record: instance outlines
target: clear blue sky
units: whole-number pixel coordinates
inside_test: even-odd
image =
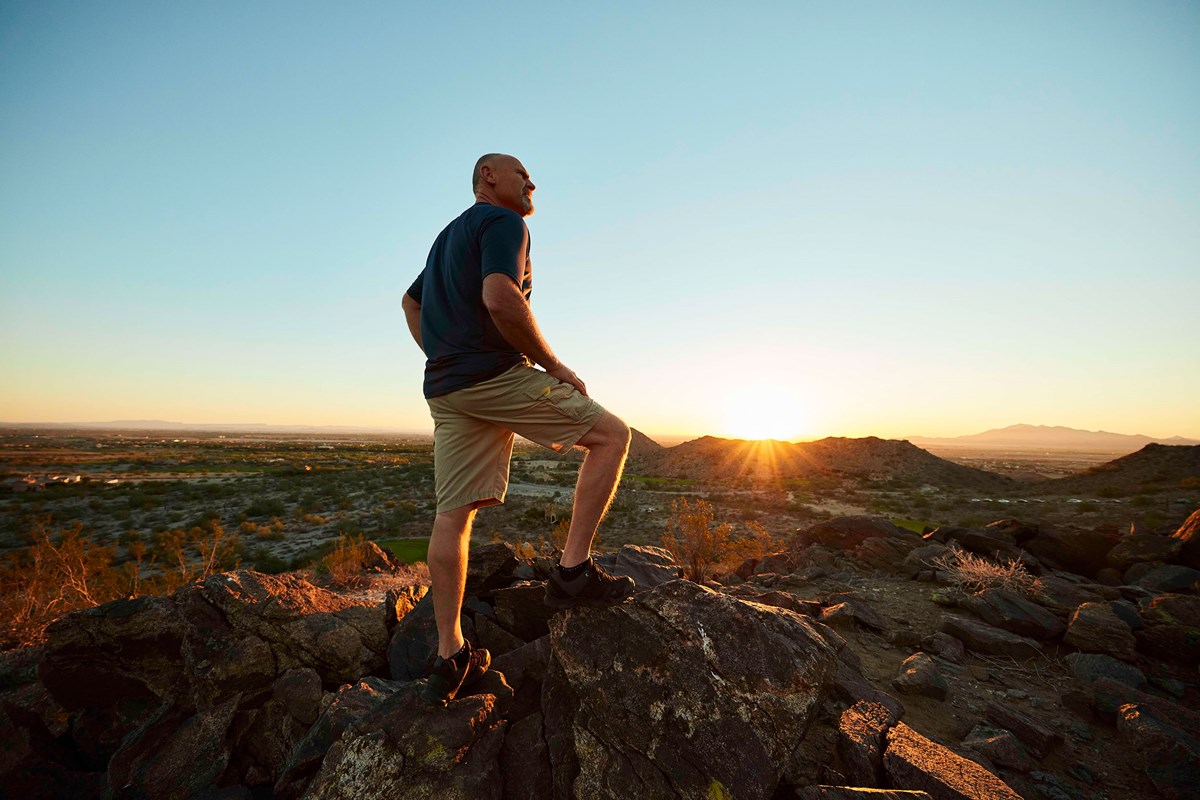
[[[533,218],[534,308],[552,345],[605,405],[649,433],[783,436],[961,434],[1022,422],[1200,438],[1200,3],[913,3],[605,4],[429,4],[8,2],[0,16],[0,421],[83,421],[138,418],[430,428],[419,386],[423,359],[408,337],[398,303],[438,231],[472,201],[468,174],[479,153],[502,150],[520,156],[538,185]]]

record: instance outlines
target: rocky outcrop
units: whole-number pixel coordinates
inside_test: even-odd
[[[1200,509],[1196,509],[1172,535],[1173,538],[1182,542],[1180,557],[1181,563],[1194,569],[1200,569]]]
[[[687,796],[716,792],[735,797],[771,798],[786,765],[801,741],[833,669],[836,654],[807,618],[786,610],[747,603],[680,579],[662,585],[616,608],[576,611],[554,618],[551,636],[553,662],[542,697],[548,725],[559,732],[549,748],[558,790],[568,786],[580,797]]]
[[[1062,620],[1045,608],[1008,589],[992,587],[977,595],[968,596],[960,602],[961,606],[971,611],[989,624],[1019,635],[1045,641],[1061,636],[1066,627]]]
[[[885,769],[890,780],[896,785],[924,791],[937,800],[1021,800],[1020,796],[1001,780],[981,766],[926,738],[902,722],[898,722],[887,734],[887,746],[884,756]]]

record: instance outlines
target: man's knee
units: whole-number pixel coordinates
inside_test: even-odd
[[[579,440],[579,444],[585,448],[604,447],[620,448],[624,451],[628,450],[631,437],[631,430],[624,421],[610,412],[606,411],[587,434]]]

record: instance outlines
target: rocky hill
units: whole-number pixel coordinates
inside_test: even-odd
[[[632,458],[638,458],[652,455],[664,449],[664,447],[637,429],[631,429],[631,437],[629,455]]]
[[[1059,493],[1093,494],[1105,489],[1115,489],[1124,494],[1132,494],[1144,491],[1156,491],[1177,487],[1186,482],[1200,486],[1200,445],[1173,445],[1149,444],[1138,451],[1090,469],[1080,474],[1036,484],[1038,490]]]
[[[1078,452],[1095,452],[1130,453],[1151,443],[1174,445],[1196,445],[1200,442],[1177,436],[1167,439],[1159,439],[1139,434],[1122,434],[1103,431],[1089,431],[1060,426],[1019,424],[975,434],[948,438],[908,437],[917,446],[959,446],[981,448],[1001,448],[1010,449],[1025,448],[1049,450],[1066,450]]]
[[[742,478],[767,479],[805,478],[826,475],[887,480],[899,479],[915,485],[930,484],[946,487],[991,488],[1007,485],[1010,481],[1002,476],[946,461],[905,441],[879,439],[875,437],[857,438],[832,437],[805,443],[735,440],[707,436],[650,454],[641,460],[640,467],[647,474],[707,481],[735,481]]]
[[[745,562],[720,580],[701,585],[684,579],[666,551],[629,545],[603,558],[608,569],[636,578],[640,591],[622,606],[551,613],[541,602],[550,556],[521,557],[505,543],[472,550],[462,622],[467,638],[493,652],[492,671],[445,709],[422,702],[418,692],[436,640],[431,599],[422,589],[391,591],[383,599],[334,593],[298,578],[243,571],[213,575],[166,596],[117,601],[67,616],[51,627],[44,647],[9,653],[0,681],[0,784],[10,797],[279,798],[651,798],[1034,800],[1161,797],[1190,798],[1200,778],[1200,602],[1197,571],[1180,563],[1200,524],[1200,511],[1177,538],[1039,530],[1007,519],[981,530],[943,528],[922,537],[875,517],[843,517],[800,531],[788,550]],[[964,592],[963,576],[979,576],[975,556],[1017,556],[1039,582],[1017,583],[991,567],[992,586]]]

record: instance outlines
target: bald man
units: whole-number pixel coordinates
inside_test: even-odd
[[[471,176],[476,203],[451,222],[435,240],[424,269],[402,299],[409,331],[427,357],[423,389],[435,424],[434,451],[437,512],[427,554],[439,640],[438,655],[422,693],[432,702],[445,705],[489,669],[491,655],[465,641],[460,624],[470,531],[476,510],[505,500],[514,432],[559,453],[578,445],[588,451],[578,476],[568,537],[558,566],[546,583],[545,603],[555,608],[621,603],[636,588],[631,578],[609,576],[589,557],[592,539],[614,496],[628,450],[630,432],[625,423],[589,397],[583,380],[552,353],[528,304],[532,287],[529,234],[524,218],[532,214],[534,183],[522,163],[514,156],[492,153],[479,158]]]

